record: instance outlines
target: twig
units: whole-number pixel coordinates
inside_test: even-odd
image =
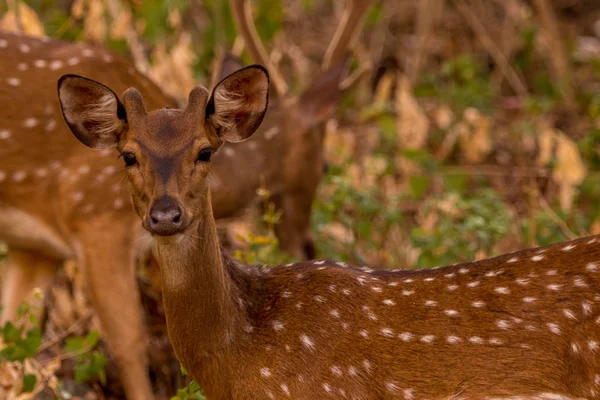
[[[42,352],[55,344],[61,341],[68,336],[73,333],[84,325],[93,315],[93,311],[88,311],[85,315],[81,317],[76,321],[66,330],[59,335],[54,338],[43,343],[39,348],[38,352]]]
[[[559,23],[554,10],[552,6],[548,0],[535,0],[534,3],[540,18],[543,30],[545,32],[551,54],[550,55],[551,65],[560,90],[566,105],[569,109],[574,109],[576,104],[574,91],[571,79],[571,68],[567,53],[558,28]]]
[[[528,92],[526,85],[521,80],[516,72],[509,63],[506,57],[493,40],[481,22],[463,0],[455,0],[457,8],[459,12],[467,22],[480,41],[492,58],[515,92],[522,97],[527,96]]]
[[[554,212],[543,195],[541,193],[537,187],[532,188],[535,192],[535,193],[542,208],[548,215],[561,229],[564,234],[571,240],[572,240],[578,237],[568,226],[567,223]]]
[[[427,53],[427,45],[431,36],[432,31],[438,16],[441,11],[444,4],[444,0],[421,0],[419,3],[417,19],[417,26],[416,30],[417,42],[415,50],[413,54],[413,58],[410,70],[408,74],[410,82],[414,85],[418,78],[424,57]]]

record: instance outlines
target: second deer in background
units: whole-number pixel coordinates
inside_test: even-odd
[[[5,99],[6,107],[0,117],[0,240],[10,245],[9,264],[2,282],[3,321],[15,319],[18,304],[36,287],[47,288],[64,260],[74,259],[82,266],[84,279],[94,308],[100,318],[103,334],[119,368],[128,399],[145,399],[152,397],[147,374],[143,322],[135,279],[133,258],[136,251],[135,215],[120,192],[122,188],[122,165],[107,152],[95,153],[87,151],[59,130],[65,130],[54,96],[53,82],[62,74],[76,72],[101,79],[117,89],[137,85],[144,93],[150,107],[160,107],[174,103],[136,71],[132,63],[99,47],[74,44],[7,33],[0,33],[3,56],[0,62],[0,99]],[[311,254],[311,245],[307,243],[310,208],[322,171],[321,163],[322,137],[307,133],[331,113],[340,97],[339,83],[345,66],[338,62],[310,85],[299,97],[289,97],[275,102],[255,140],[224,147],[214,161],[215,166],[211,184],[216,219],[229,217],[253,203],[261,176],[280,207],[284,208],[284,216],[277,231],[282,247],[298,257]],[[291,169],[295,163],[297,169],[303,165],[316,167],[309,170]],[[340,49],[349,43],[338,41]],[[311,163],[301,162],[306,155]]]

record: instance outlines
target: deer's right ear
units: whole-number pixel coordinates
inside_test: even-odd
[[[119,135],[127,124],[125,108],[112,90],[104,85],[92,80],[76,75],[69,74],[61,77],[58,82],[58,95],[63,115],[70,129],[80,142],[89,147],[96,149],[116,147],[119,140]]]

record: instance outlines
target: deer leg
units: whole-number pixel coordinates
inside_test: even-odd
[[[0,319],[2,325],[7,321],[14,321],[18,318],[17,311],[19,306],[26,300],[39,311],[38,318],[41,318],[43,313],[43,298],[37,298],[33,296],[33,290],[39,288],[44,294],[50,285],[55,275],[58,268],[62,265],[62,261],[52,259],[33,251],[27,251],[16,249],[11,249],[8,258],[8,263],[2,281],[2,315]]]
[[[107,216],[97,218],[80,227],[80,240],[83,256],[82,264],[85,278],[93,306],[100,319],[103,335],[114,358],[128,399],[133,400],[152,399],[153,395],[148,374],[148,362],[143,314],[135,274],[135,250],[133,244],[135,233],[126,229],[115,229],[114,223]],[[128,225],[119,222],[119,228]]]
[[[275,226],[275,232],[279,240],[281,249],[287,252],[291,255],[303,259],[311,259],[315,257],[316,250],[310,232],[310,222],[312,197],[304,192],[286,194],[273,199],[277,208],[283,211],[281,218],[280,223]]]

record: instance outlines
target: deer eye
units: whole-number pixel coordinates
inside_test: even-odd
[[[198,162],[209,162],[211,159],[212,154],[214,150],[212,147],[208,147],[203,149],[199,151],[197,159]]]
[[[134,154],[133,153],[125,152],[121,154],[123,155],[122,156],[124,161],[127,167],[133,166],[133,165],[137,164],[137,160]]]

